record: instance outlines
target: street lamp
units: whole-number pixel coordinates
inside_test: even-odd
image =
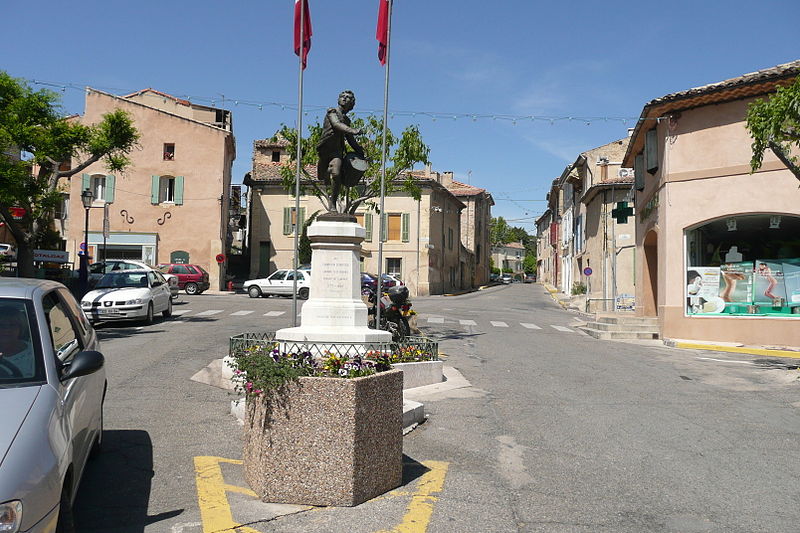
[[[81,199],[85,212],[84,245],[83,253],[80,257],[79,286],[79,291],[82,297],[88,291],[88,258],[89,248],[88,243],[89,211],[94,200],[94,195],[91,189],[87,188],[81,192]]]

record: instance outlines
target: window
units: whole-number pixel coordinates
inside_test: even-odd
[[[452,250],[453,248],[453,230],[452,228],[448,228],[447,240],[448,242],[448,249]]]
[[[79,340],[79,336],[75,330],[69,317],[71,312],[60,299],[56,296],[55,292],[52,292],[43,299],[43,304],[48,325],[53,349],[59,361],[63,362],[69,359],[81,350],[81,344]]]
[[[112,175],[94,174],[96,175],[82,174],[81,191],[89,189],[93,192],[95,202],[102,202],[111,203],[114,201],[115,187],[115,177]]]
[[[372,242],[373,224],[373,218],[371,213],[356,214],[357,223],[364,227],[366,232],[365,241]]]
[[[293,234],[297,225],[296,209],[293,207],[284,207],[283,222],[283,234],[288,235]],[[305,220],[305,207],[301,207],[299,211],[301,225]]]
[[[398,277],[402,277],[402,258],[386,258],[386,273],[390,275]]]
[[[389,214],[387,228],[388,226],[388,240],[393,241],[399,241],[401,236],[401,214]]]
[[[104,200],[105,194],[106,180],[105,176],[92,176],[91,181],[91,189],[93,193],[95,201]]]
[[[172,203],[176,205],[183,205],[184,176],[175,176],[165,175],[163,176],[152,176],[151,189],[151,204]]]
[[[383,214],[383,241],[394,241],[409,242],[409,233],[410,215],[407,213],[403,213],[399,214]]]
[[[43,381],[45,377],[40,352],[31,333],[36,326],[32,305],[16,299],[0,299],[0,330],[4,339],[15,339],[10,351],[3,347],[8,353],[4,354],[4,363],[0,369],[0,384],[13,383],[30,383]]]
[[[69,211],[69,198],[70,198],[68,194],[63,194],[59,205],[55,208],[54,215],[55,220],[67,220]]]
[[[271,161],[274,162],[280,162],[280,151],[272,151],[271,154]]]
[[[177,274],[187,274],[185,275],[191,274],[191,273],[187,267],[188,266],[182,265],[173,265],[172,269],[172,273]]]
[[[175,143],[165,143],[163,150],[163,161],[170,161],[174,160],[175,154]]]

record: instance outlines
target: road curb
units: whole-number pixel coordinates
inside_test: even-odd
[[[800,359],[800,351],[776,349],[765,348],[761,347],[735,346],[730,346],[697,342],[689,342],[670,339],[664,339],[663,343],[668,346],[676,348],[685,349],[712,351],[746,354],[764,356],[780,357]]]

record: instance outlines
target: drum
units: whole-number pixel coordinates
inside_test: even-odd
[[[345,155],[342,171],[342,184],[349,187],[356,186],[363,177],[369,166],[368,162],[357,154],[351,152]]]

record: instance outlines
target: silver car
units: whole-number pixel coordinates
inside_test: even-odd
[[[0,422],[0,532],[46,533],[74,531],[71,508],[90,452],[100,448],[103,426],[103,405],[107,384],[103,359],[96,334],[75,300],[64,286],[54,281],[15,278],[0,278]]]

